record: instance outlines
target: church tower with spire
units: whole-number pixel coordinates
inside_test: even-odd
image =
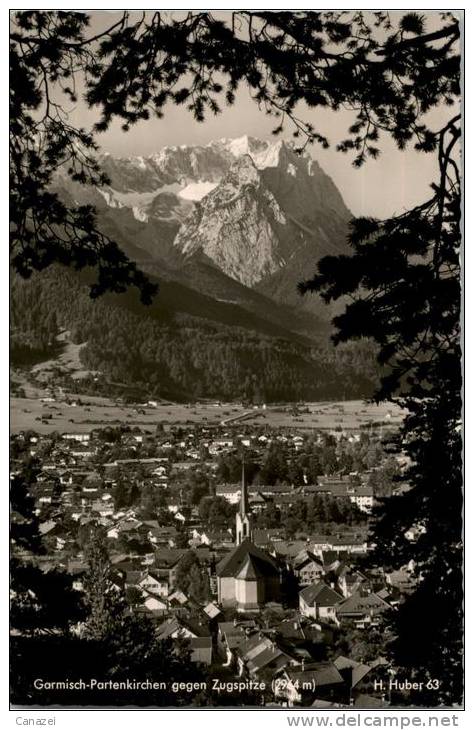
[[[243,461],[242,466],[242,483],[239,510],[236,515],[236,546],[222,558],[216,568],[218,599],[219,604],[225,607],[234,607],[237,611],[245,613],[259,611],[268,602],[281,603],[281,570],[279,564],[269,553],[255,545],[252,541],[252,526],[247,487],[245,476],[245,465]]]
[[[247,486],[245,476],[245,464],[243,461],[242,466],[242,480],[240,506],[236,516],[236,546],[240,545],[244,539],[251,539],[251,531],[250,510],[248,502]]]

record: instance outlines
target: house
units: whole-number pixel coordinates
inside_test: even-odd
[[[276,557],[280,557],[285,560],[292,563],[298,554],[308,547],[308,542],[305,540],[276,540],[272,542],[272,547],[267,549]]]
[[[209,664],[212,662],[212,638],[208,627],[205,622],[193,620],[179,616],[174,616],[167,619],[157,627],[156,637],[160,640],[169,638],[173,639],[182,638],[190,640],[191,656],[191,660],[197,662]]]
[[[278,493],[271,497],[272,500],[275,506],[281,509],[284,508],[290,507],[295,504],[299,503],[305,500],[304,496],[299,490],[295,490],[290,493]],[[270,499],[270,495],[266,495],[268,499]]]
[[[294,491],[295,491],[291,485],[275,484],[277,485],[259,485],[258,487],[254,487],[249,491],[252,493],[257,493],[257,492],[266,497],[271,497],[277,502],[278,497],[282,495],[288,495]]]
[[[62,525],[57,524],[53,521],[49,521],[44,523],[40,524],[39,528],[42,539],[47,551],[53,550],[60,551],[64,550],[67,546],[70,549],[74,550],[75,546],[75,542],[70,534],[69,530],[65,529]]]
[[[62,435],[62,439],[70,441],[75,441],[79,443],[86,443],[90,441],[90,433],[65,433]]]
[[[50,481],[54,476],[49,472],[51,471],[55,471],[54,467],[51,467],[47,468],[43,468],[43,470],[38,474],[36,478],[36,482],[39,484],[46,481]],[[53,478],[57,479],[57,475]],[[59,481],[61,482],[61,480],[59,477]]]
[[[241,495],[241,486],[238,484],[220,484],[222,485],[217,485],[215,491],[216,497],[221,497],[225,499],[231,504],[236,504],[239,502]]]
[[[207,531],[202,533],[200,537],[201,539],[201,544],[206,545],[212,545],[216,547],[231,547],[234,541],[232,534],[228,531]]]
[[[322,561],[315,554],[308,550],[302,550],[296,557],[294,561],[294,572],[298,580],[300,585],[310,585],[317,581],[324,573],[324,569]]]
[[[330,551],[365,554],[367,551],[367,536],[361,532],[345,532],[337,535],[325,536],[318,536],[313,538],[313,552],[320,556],[326,551]]]
[[[216,604],[210,601],[203,609],[206,614],[209,618],[210,621],[215,621],[220,616],[222,616],[222,612]]]
[[[73,481],[73,477],[71,471],[67,470],[66,470],[59,472],[59,479],[61,484],[64,485],[72,485]]]
[[[138,531],[142,523],[140,521],[130,517],[124,519],[118,520],[116,524],[109,528],[107,532],[107,537],[111,538],[116,539],[121,535],[126,534],[132,534]]]
[[[52,532],[56,526],[56,522],[52,520],[48,520],[39,524],[39,531],[42,536],[45,536]]]
[[[151,474],[159,477],[163,477],[167,475],[167,467],[163,465],[159,465],[159,466],[152,470]]]
[[[258,493],[251,493],[249,496],[249,505],[252,513],[261,513],[264,509],[269,499],[267,499],[257,492]]]
[[[124,560],[115,564],[116,575],[120,577],[120,573],[124,575],[125,586],[134,586],[138,587],[138,584],[146,574],[146,572],[132,561],[128,561]]]
[[[215,439],[208,444],[209,454],[214,455],[228,451],[232,448],[234,443],[233,439]]]
[[[147,610],[152,612],[156,615],[162,615],[166,613],[168,609],[167,603],[156,595],[151,593],[146,593],[143,601],[143,605]]]
[[[341,567],[348,561],[349,555],[348,553],[340,552],[332,550],[328,550],[320,553],[320,556],[323,563],[325,574],[332,572],[333,573],[340,572]]]
[[[325,583],[321,582],[307,586],[299,592],[299,610],[302,615],[310,618],[336,622],[336,606],[341,602],[342,598],[341,594],[336,591]]]
[[[190,639],[191,659],[192,663],[211,665],[212,663],[212,636],[199,636]]]
[[[276,636],[291,643],[292,648],[296,651],[299,646],[308,646],[319,651],[317,645],[323,643],[328,632],[319,625],[310,620],[302,619],[298,613],[293,617],[286,618],[272,626],[272,631],[274,631]]]
[[[176,540],[177,532],[176,526],[161,526],[151,521],[146,523],[145,523],[147,530],[147,536],[151,543],[168,547]]]
[[[168,602],[172,605],[179,606],[183,606],[189,601],[188,597],[180,590],[178,589],[172,592],[168,597]]]
[[[264,529],[254,529],[252,532],[252,539],[255,544],[259,547],[263,548],[275,541],[283,539],[285,533],[285,529],[271,528]],[[251,500],[249,500],[249,501],[251,505]]]
[[[90,447],[84,443],[81,443],[76,446],[71,446],[69,451],[70,455],[76,459],[87,459],[92,457],[95,453],[95,448]]]
[[[108,501],[106,501],[102,498],[103,499],[98,499],[91,503],[91,511],[98,513],[101,517],[106,517],[110,516],[114,514],[114,507],[112,503]]]
[[[88,564],[80,560],[71,560],[73,559],[67,561],[66,569],[68,574],[73,576],[73,582],[72,586],[74,590],[82,591],[84,587],[84,578],[86,574],[88,569]]]
[[[376,593],[371,593],[367,595],[361,595],[358,591],[337,605],[336,612],[337,619],[341,622],[353,622],[357,628],[361,628],[368,627],[377,623],[380,614],[391,608],[389,603],[388,603]]]
[[[292,663],[297,663],[291,655],[280,647],[276,641],[267,636],[258,633],[246,639],[237,646],[235,651],[239,676],[257,676],[264,671],[270,671],[272,674],[282,669]]]
[[[172,464],[171,471],[172,474],[177,474],[188,471],[196,466],[194,461],[177,461]]]
[[[349,493],[350,485],[348,481],[341,479],[335,479],[320,477],[318,479],[318,485],[311,486],[311,493],[317,495],[330,497],[334,499],[349,499]]]
[[[386,580],[389,585],[398,589],[402,593],[411,593],[416,585],[416,579],[413,575],[413,573],[409,566],[402,566],[401,568],[386,574]]]
[[[367,485],[361,485],[359,486],[355,486],[353,492],[349,496],[351,502],[356,504],[359,509],[367,513],[371,513],[374,503],[374,499],[373,488]]]
[[[338,578],[338,585],[344,597],[347,598],[357,592],[361,593],[362,587],[366,593],[371,592],[370,585],[366,576],[358,570],[350,571],[347,568],[342,571]]]
[[[217,644],[221,654],[226,656],[225,666],[229,666],[235,657],[234,650],[241,644],[245,642],[248,637],[256,631],[257,627],[255,621],[251,620],[239,621],[236,620],[232,621],[222,621],[218,623]]]
[[[159,572],[151,571],[147,571],[146,573],[137,584],[138,587],[150,594],[165,597],[167,597],[169,593],[169,586],[168,577],[163,577]]]
[[[312,537],[313,546],[313,550],[315,554],[320,554],[324,551],[332,550],[332,537],[324,535],[316,535]]]
[[[186,549],[168,548],[161,548],[156,551],[153,566],[151,572],[159,576],[161,580],[163,580],[168,583],[170,591],[175,587],[178,565],[183,556],[187,551]]]
[[[90,484],[90,477],[96,473],[90,470],[74,469],[69,472],[70,476],[69,483],[73,486],[87,486],[88,481]],[[96,489],[98,484],[92,484],[91,488]],[[98,477],[98,481],[100,481],[100,477]]]

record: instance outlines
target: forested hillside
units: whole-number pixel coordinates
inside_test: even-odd
[[[307,345],[288,332],[288,337],[272,336],[251,328],[232,326],[175,311],[159,296],[150,308],[140,304],[134,294],[109,295],[99,300],[90,300],[87,287],[73,272],[62,269],[52,269],[24,281],[13,275],[11,292],[12,363],[19,364],[53,354],[57,348],[56,335],[62,330],[69,330],[74,343],[86,343],[80,353],[85,368],[102,372],[102,379],[137,386],[151,395],[180,399],[207,397],[272,401],[362,397],[370,394],[375,373],[370,347],[365,343],[335,349],[330,344]]]

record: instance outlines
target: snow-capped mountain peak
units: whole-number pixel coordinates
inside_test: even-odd
[[[311,160],[297,155],[292,147],[283,141],[271,143],[244,137],[237,140],[221,140],[218,144],[226,150],[232,150],[234,161],[219,183],[206,195],[180,228],[173,245],[186,256],[204,255],[227,274],[248,286],[253,286],[285,267],[289,261],[300,257],[318,259],[318,248],[323,253],[340,252],[345,245],[344,239],[333,245],[330,227],[343,230],[350,215],[333,183],[317,165],[310,165]]]
[[[322,255],[341,252],[345,247],[346,227],[350,214],[333,182],[309,154],[298,155],[291,142],[284,140],[262,140],[246,135],[235,139],[222,139],[203,145],[167,146],[152,155],[118,158],[106,153],[99,160],[111,181],[110,185],[94,193],[93,202],[107,210],[110,217],[124,221],[127,216],[139,227],[140,235],[146,238],[147,253],[164,246],[174,256],[203,256],[228,275],[248,286],[255,286],[298,264],[313,267]],[[71,194],[79,200],[85,193],[76,189]],[[299,279],[294,275],[293,288]]]

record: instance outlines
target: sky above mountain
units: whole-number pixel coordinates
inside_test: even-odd
[[[351,156],[335,151],[335,144],[345,137],[348,128],[354,119],[352,112],[302,108],[297,110],[301,117],[311,122],[333,145],[328,151],[315,144],[311,149],[311,154],[334,180],[348,207],[354,214],[387,217],[404,211],[425,200],[429,194],[429,185],[438,175],[437,155],[408,150],[401,153],[389,138],[381,138],[380,145],[382,153],[378,160],[369,160],[361,170],[351,167]],[[197,123],[185,108],[171,105],[166,108],[164,118],[141,122],[124,134],[119,123],[113,123],[108,131],[97,137],[103,151],[122,156],[154,154],[165,145],[193,145],[204,144],[223,137],[233,138],[249,135],[266,140],[275,139],[271,132],[276,122],[265,115],[251,98],[247,88],[239,87],[233,107],[224,107],[222,113],[214,117],[209,114],[204,123]],[[97,119],[97,113],[86,108],[84,104],[79,103],[70,113],[70,121],[88,127]],[[95,32],[112,24],[119,17],[117,12],[91,11],[91,31]],[[445,119],[446,110],[440,108],[429,121],[441,127]],[[426,11],[430,25],[436,26],[440,13]],[[292,130],[289,125],[281,137],[290,139]]]

